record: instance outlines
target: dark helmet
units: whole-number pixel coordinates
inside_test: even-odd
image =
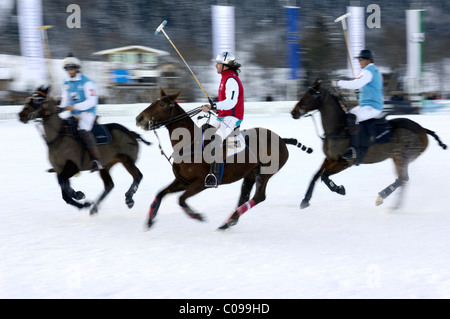
[[[365,50],[361,50],[358,56],[354,57],[357,58],[358,58],[370,60],[374,60],[374,58],[372,52],[370,50],[364,49]]]

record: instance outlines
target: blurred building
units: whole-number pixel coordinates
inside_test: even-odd
[[[178,83],[182,75],[172,63],[161,61],[161,57],[170,56],[168,52],[148,47],[135,45],[120,47],[96,52],[92,55],[106,57],[106,63],[104,63],[103,78],[102,82],[108,90],[106,102],[113,103],[148,102],[151,96],[159,96],[159,87],[178,87],[180,83]]]

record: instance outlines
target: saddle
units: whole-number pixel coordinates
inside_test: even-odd
[[[359,127],[358,138],[355,140],[359,140],[359,144],[357,152],[359,153],[358,157],[355,163],[359,164],[364,158],[368,151],[370,145],[377,144],[388,143],[391,139],[392,134],[391,125],[384,115],[383,117],[379,118],[372,119],[360,122]]]
[[[392,134],[392,128],[389,122],[386,118],[387,113],[382,116],[384,117],[371,119],[361,122],[360,123],[360,145],[364,147],[368,147],[373,144],[378,144],[387,143],[391,140]]]
[[[229,157],[237,154],[245,150],[247,143],[248,137],[247,139],[241,131],[240,132],[240,127],[236,127],[232,133],[223,141],[223,145],[225,149],[224,153],[226,157]],[[208,124],[204,124],[202,127],[202,151],[205,146],[205,131],[210,128],[214,127]],[[245,129],[243,132],[245,133]]]
[[[388,120],[386,119],[387,113],[382,113],[379,117],[360,122],[360,130],[359,134],[360,140],[360,146],[367,147],[373,144],[386,143],[390,141],[392,134],[391,130],[391,126]],[[337,99],[342,109],[346,112],[357,105],[358,105],[359,101],[351,101],[347,100],[341,95],[339,91],[334,91],[336,92],[331,92]]]
[[[104,125],[98,124],[96,119],[92,131],[96,141],[96,145],[103,145],[111,143],[112,138],[109,129]],[[68,117],[63,125],[63,131],[66,131],[65,126],[67,129],[67,133],[71,135],[75,140],[80,140],[77,127],[78,123],[77,119],[73,117]]]

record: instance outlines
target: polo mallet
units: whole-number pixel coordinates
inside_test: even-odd
[[[37,28],[37,29],[42,31],[42,35],[44,44],[44,49],[47,62],[47,67],[50,80],[50,87],[51,85],[49,92],[51,92],[54,87],[53,79],[50,66],[51,57],[49,47],[48,41],[47,32],[46,30],[53,27],[52,25],[45,25]]]
[[[347,29],[346,18],[351,15],[351,13],[347,13],[337,18],[334,22],[338,22],[341,21],[342,23],[342,24],[344,35],[346,45],[347,53],[350,65],[352,72],[353,78],[355,78],[355,75],[352,63],[352,59],[351,59],[349,46],[348,41]]]
[[[196,76],[187,63],[183,57],[174,44],[166,33],[163,28],[168,23],[166,22],[168,21],[164,20],[155,31],[155,35],[157,35],[161,30],[162,32],[171,44],[180,57],[187,67],[196,81],[199,86],[200,87],[207,98],[211,106],[212,107],[214,103],[212,101],[200,83]]]

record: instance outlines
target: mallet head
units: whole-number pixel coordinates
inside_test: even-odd
[[[348,29],[347,28],[346,21],[345,19],[349,16],[351,15],[351,13],[347,13],[341,16],[336,19],[335,18],[335,22],[337,22],[342,21],[342,25],[344,30]]]
[[[156,36],[164,27],[167,23],[167,22],[165,19],[159,26],[156,30],[155,33]]]
[[[36,29],[40,30],[44,30],[54,27],[51,25],[43,25],[45,26],[41,26]]]

